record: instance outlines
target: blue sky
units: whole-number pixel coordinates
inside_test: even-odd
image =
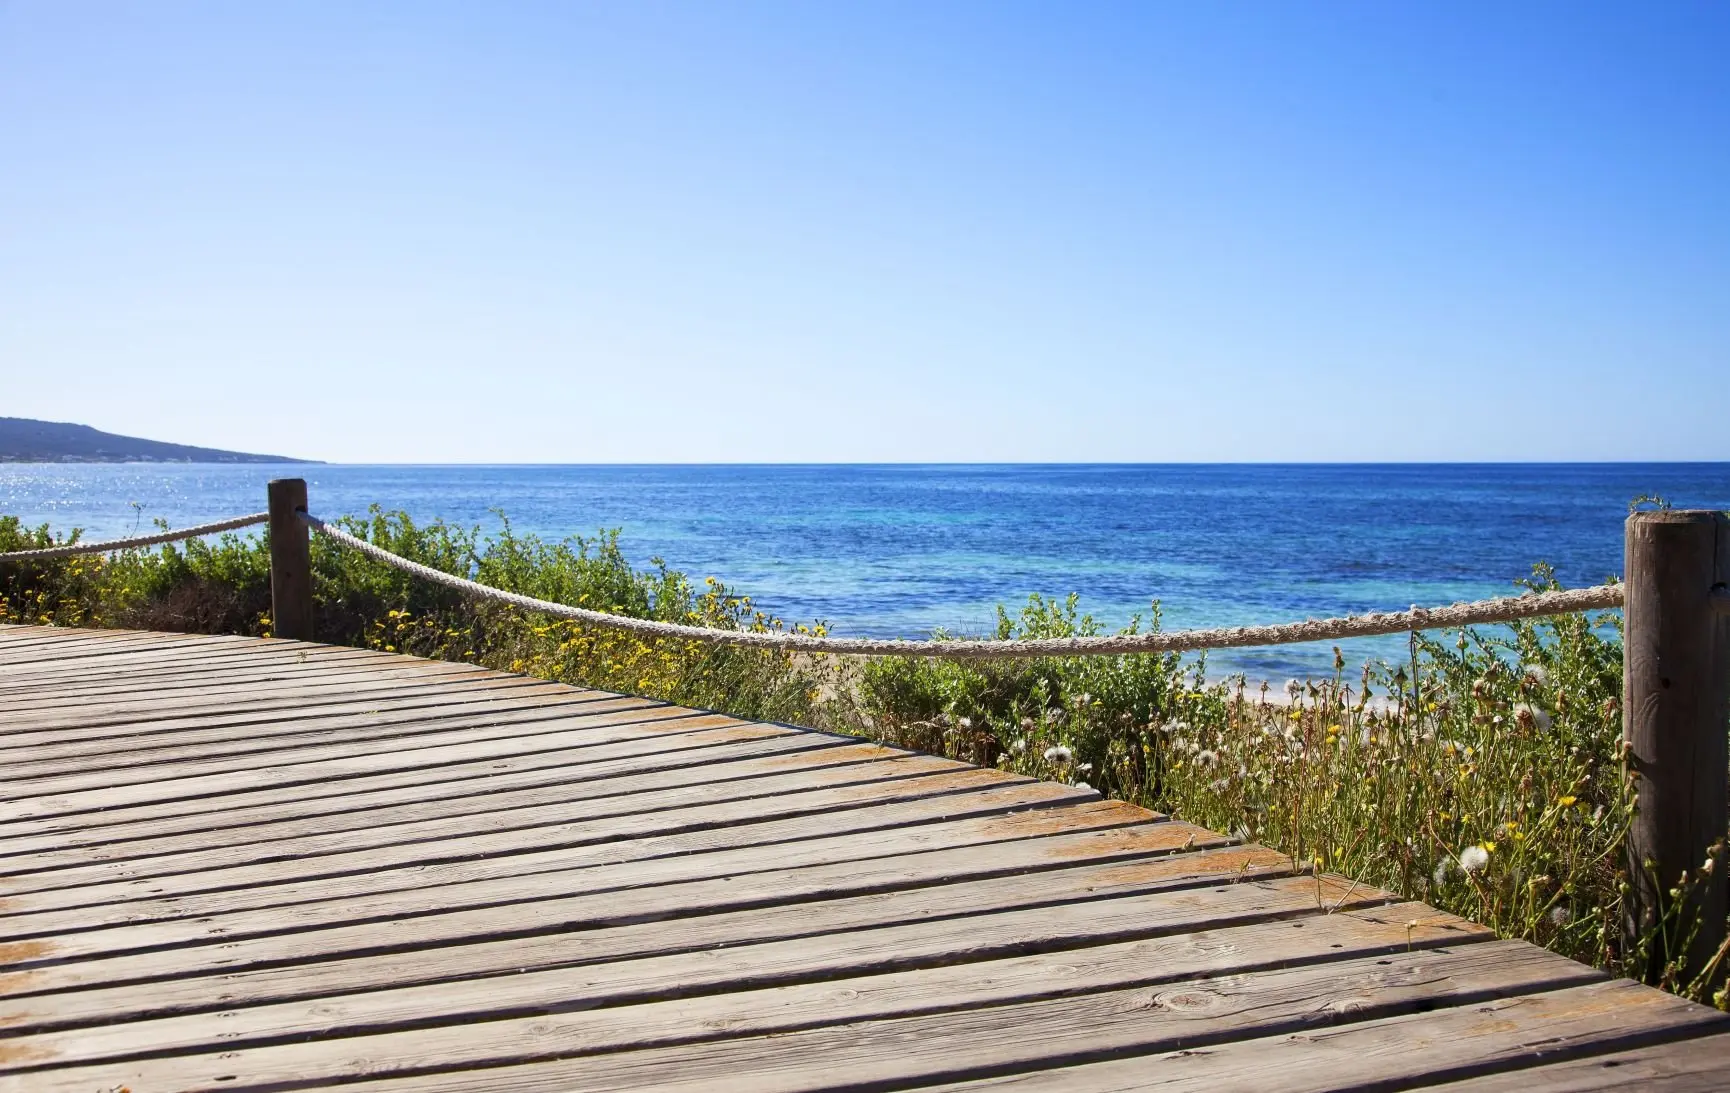
[[[1730,459],[1730,6],[1719,4],[1046,3],[106,4],[42,2],[0,4],[0,413],[68,420],[164,439],[355,462]]]

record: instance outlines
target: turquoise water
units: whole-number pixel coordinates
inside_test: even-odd
[[[995,604],[1022,602],[1029,593],[1080,594],[1082,607],[1115,628],[1159,599],[1167,628],[1272,622],[1509,594],[1534,561],[1550,561],[1567,584],[1593,584],[1621,571],[1621,526],[1632,496],[1657,492],[1679,507],[1730,508],[1730,463],[1584,465],[466,466],[0,465],[0,513],[102,537],[124,534],[159,517],[176,526],[264,508],[264,482],[288,474],[307,478],[313,512],[327,516],[361,512],[374,503],[424,519],[494,526],[500,509],[517,529],[554,537],[620,527],[627,552],[640,563],[655,555],[696,576],[715,575],[791,620],[824,619],[840,635],[921,636],[938,627],[973,633],[990,627]],[[1209,667],[1274,677],[1327,669],[1333,657],[1327,644],[1214,654]],[[1396,637],[1350,643],[1351,660],[1400,655],[1405,643]]]

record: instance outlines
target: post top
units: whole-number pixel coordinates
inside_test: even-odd
[[[1730,522],[1730,514],[1715,509],[1660,509],[1635,511],[1626,518],[1628,522],[1676,524],[1705,524]]]

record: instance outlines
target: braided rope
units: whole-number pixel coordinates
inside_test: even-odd
[[[1424,628],[1446,628],[1617,607],[1623,604],[1624,589],[1619,585],[1540,593],[1435,608],[1260,626],[1013,641],[973,640],[924,640],[831,638],[797,633],[735,631],[633,618],[551,602],[486,586],[412,561],[302,512],[301,517],[317,532],[398,569],[476,597],[501,602],[571,620],[656,637],[701,641],[723,645],[820,653],[972,659],[1171,652],[1281,644],[1403,633]]]
[[[85,543],[72,543],[53,547],[4,553],[0,553],[0,562],[34,560],[46,560],[77,555],[118,551],[189,539],[264,523],[269,519],[269,513],[254,513],[211,523],[138,537]]]

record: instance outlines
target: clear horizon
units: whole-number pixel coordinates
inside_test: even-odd
[[[1730,8],[1707,3],[1208,8],[1170,5],[909,4],[345,5],[319,1],[280,9],[203,3],[96,6],[0,3],[0,411],[177,443],[375,465],[1667,463],[1730,460],[1720,394],[1730,369],[1730,246]]]

